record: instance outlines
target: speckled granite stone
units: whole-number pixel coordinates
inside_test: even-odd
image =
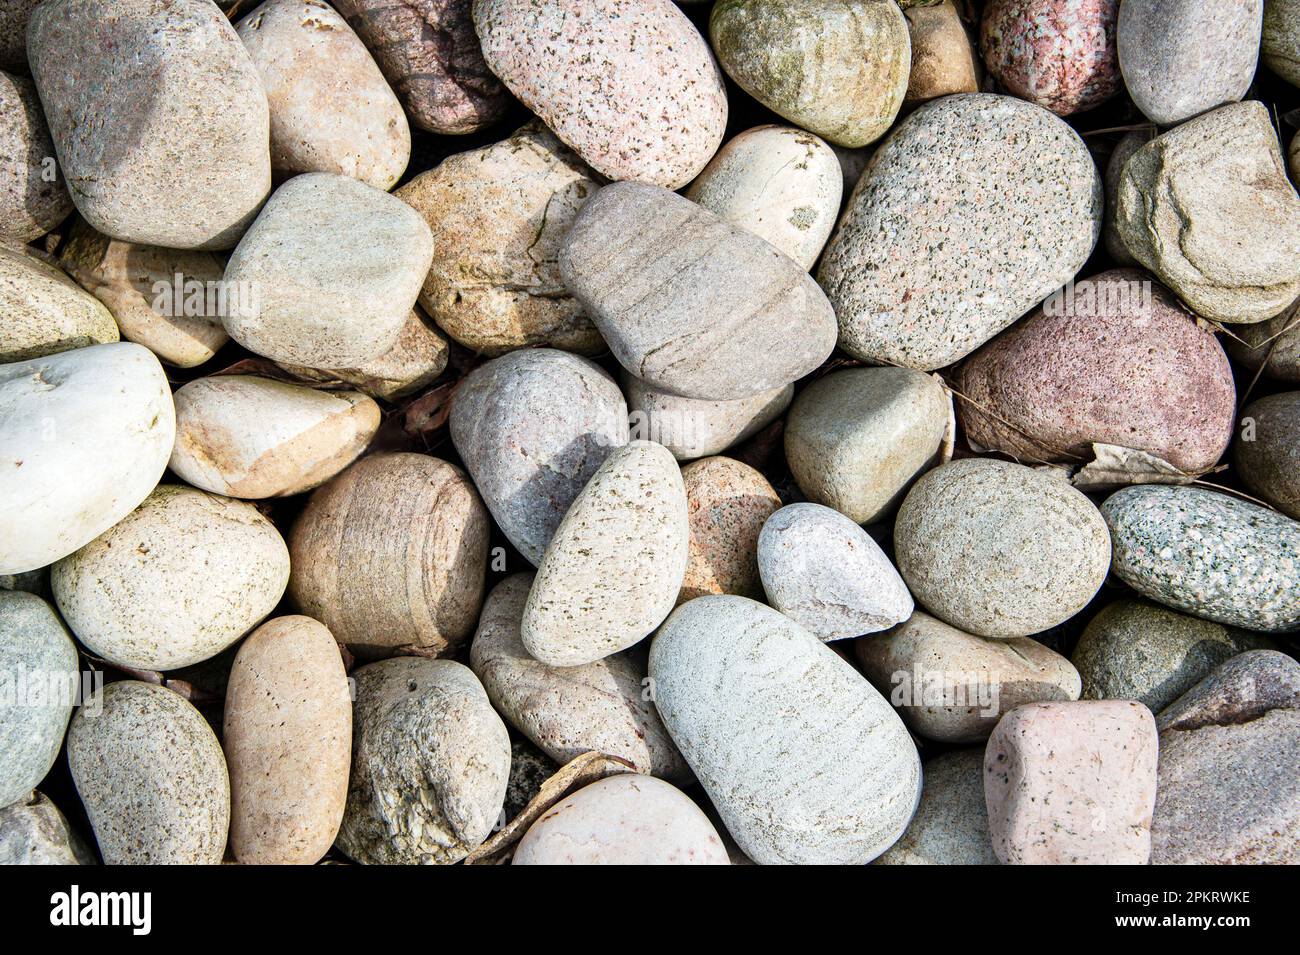
[[[9,0],[0,7],[0,70],[21,74],[27,74],[26,29],[33,11],[42,0]]]
[[[1300,0],[1265,0],[1261,50],[1261,58],[1266,66],[1293,85],[1300,86]]]
[[[701,459],[684,467],[682,473],[686,493],[690,536],[687,567],[677,603],[710,594],[730,594],[757,598],[761,593],[757,550],[760,533],[767,519],[782,506],[780,498],[764,476],[749,465],[721,456]]]
[[[93,865],[97,863],[95,856],[52,801],[41,792],[32,792],[28,797],[0,809],[0,865]]]
[[[0,73],[0,238],[9,238],[21,243],[35,240],[55,227],[72,212],[73,204],[55,159],[55,152],[36,88],[28,78]],[[54,175],[48,182],[43,176],[47,170]],[[7,15],[0,11],[0,24]],[[0,35],[4,34],[4,27],[0,25]]]
[[[1242,431],[1234,448],[1233,463],[1238,474],[1250,490],[1292,518],[1300,520],[1300,391],[1272,395],[1251,403],[1242,411]]]
[[[993,850],[988,825],[983,786],[983,748],[970,748],[941,754],[922,765],[923,781],[921,797],[916,813],[901,838],[875,861],[877,865],[998,865],[999,861]]]

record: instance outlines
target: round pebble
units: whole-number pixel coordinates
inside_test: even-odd
[[[712,594],[732,594],[749,597],[761,596],[758,555],[759,536],[765,523],[781,506],[780,498],[764,476],[748,465],[727,457],[711,457],[695,461],[681,470],[686,493],[690,539],[687,566],[677,603]]]
[[[1233,465],[1248,489],[1290,517],[1300,520],[1300,392],[1287,392],[1269,396],[1253,402],[1243,410],[1240,436],[1234,448]]]

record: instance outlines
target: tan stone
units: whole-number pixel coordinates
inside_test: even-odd
[[[951,94],[979,92],[982,71],[969,34],[951,0],[944,0],[936,5],[912,7],[904,10],[911,39],[911,70],[904,103],[910,106]]]
[[[708,594],[730,594],[749,597],[761,597],[757,556],[757,542],[764,523],[781,505],[781,500],[768,481],[752,467],[730,458],[720,456],[701,459],[683,468],[690,533],[687,568],[677,600],[681,603]]]

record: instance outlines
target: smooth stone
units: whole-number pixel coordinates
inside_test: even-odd
[[[821,640],[827,642],[884,630],[909,618],[914,608],[912,598],[899,574],[876,542],[857,524],[836,510],[814,503],[797,503],[781,508],[765,522],[758,540],[756,561],[770,605],[803,626]]]
[[[399,199],[349,177],[312,172],[296,177],[279,187],[230,257],[223,277],[228,286],[247,282],[252,302],[222,317],[226,330],[240,344],[263,357],[316,367],[349,367],[375,359],[395,346],[434,254],[432,236],[422,217]]]
[[[55,159],[54,147],[35,86],[29,79],[0,72],[0,236],[22,242],[35,240],[58,226],[73,211],[73,204]],[[4,52],[0,48],[0,68],[9,69]],[[0,24],[7,14],[0,11]]]
[[[917,811],[903,836],[888,850],[876,860],[876,865],[998,865],[999,861],[993,850],[989,832],[983,785],[983,748],[970,748],[941,754],[923,764],[923,787]]]
[[[688,461],[719,454],[753,436],[782,415],[789,406],[794,396],[794,385],[789,384],[745,398],[717,401],[687,398],[657,388],[624,371],[622,377],[623,387],[627,397],[631,435],[635,438],[655,441],[667,447],[679,461]]]
[[[1265,0],[1262,27],[1261,60],[1268,68],[1294,86],[1300,86],[1300,3],[1295,0]]]
[[[331,848],[341,822],[347,797],[351,751],[352,711],[348,679],[339,649],[328,629],[306,616],[284,616],[265,622],[241,644],[231,670],[225,700],[223,738],[231,785],[230,851],[241,864],[314,864]]]
[[[172,483],[159,486],[135,511],[78,551],[53,565],[50,584],[61,614],[81,642],[95,654],[122,666],[148,670],[172,670],[210,659],[240,638],[272,611],[284,593],[289,576],[289,553],[277,528],[252,505]]]
[[[421,305],[450,337],[470,349],[493,357],[518,348],[542,345],[589,354],[605,351],[604,341],[561,281],[558,265],[559,249],[579,209],[599,187],[595,173],[538,121],[525,126],[501,142],[451,156],[434,169],[420,174],[394,193],[421,214],[433,232],[434,256],[419,296]]]
[[[55,764],[79,689],[80,669],[77,652],[68,631],[52,608],[40,597],[24,592],[0,591],[0,680],[8,689],[0,699],[0,808],[19,801],[40,783]]]
[[[374,55],[383,74],[399,97],[414,125],[431,133],[459,135],[476,132],[500,119],[510,103],[509,95],[486,65],[471,15],[472,0],[339,0],[334,4]]]
[[[539,4],[529,0],[475,0],[473,15],[488,66],[517,97],[586,162],[609,180],[633,180],[676,189],[693,180],[721,145],[729,107],[722,77],[708,45],[692,23],[670,0],[603,0],[595,4]]]
[[[1117,227],[1132,256],[1152,271],[1195,312],[1214,321],[1250,323],[1273,318],[1300,295],[1300,198],[1287,178],[1278,140],[1267,108],[1257,100],[1223,107],[1166,132],[1137,151],[1125,164],[1119,194]]]
[[[1116,145],[1107,164],[1104,180],[1105,200],[1105,221],[1103,229],[1103,239],[1107,252],[1117,265],[1126,267],[1138,264],[1126,244],[1118,226],[1119,206],[1119,195],[1125,163],[1141,148],[1158,135],[1156,130],[1147,128],[1128,132]]]
[[[373,663],[354,671],[356,694],[353,712],[353,754],[347,804],[336,846],[354,861],[364,864],[455,864],[489,837],[501,814],[508,781],[511,749],[508,732],[471,669],[453,661],[403,657]]]
[[[1029,462],[1076,462],[1090,460],[1095,442],[1145,451],[1189,473],[1207,472],[1222,458],[1231,440],[1236,413],[1236,394],[1231,365],[1214,333],[1186,313],[1172,294],[1140,270],[1112,270],[1082,281],[985,345],[964,362],[956,379],[959,417],[969,442]]]
[[[882,0],[806,0],[794,5],[782,0],[719,0],[712,9],[709,31],[713,47],[725,71],[745,92],[785,119],[835,144],[856,148],[878,140],[894,122],[906,92],[911,65],[910,42],[907,23],[896,4]]]
[[[119,332],[112,315],[100,302],[86,292],[53,264],[27,251],[25,246],[0,242],[0,312],[5,316],[0,331],[0,363],[17,362],[95,345],[119,342]]]
[[[0,865],[94,865],[97,861],[94,855],[51,800],[41,792],[33,792],[26,798],[0,809]]]
[[[1202,0],[1123,0],[1118,18],[1118,58],[1127,90],[1141,111],[1157,125],[1171,126],[1228,103],[1244,98],[1256,72],[1260,47],[1264,0],[1235,0],[1225,3],[1206,3]]]
[[[533,823],[515,848],[511,865],[730,865],[726,847],[706,815],[689,797],[667,782],[634,774],[621,774],[597,781],[564,798]]]
[[[1152,832],[1152,862],[1156,864],[1300,864],[1300,779],[1294,769],[1300,762],[1300,667],[1293,658],[1273,651],[1252,651],[1229,659],[1160,715],[1159,783]]]
[[[139,345],[117,342],[0,366],[0,574],[14,574],[41,568],[77,550],[125,517],[149,494],[164,473],[174,440],[174,411],[166,375],[153,354]]]
[[[286,496],[308,491],[333,477],[363,453],[381,422],[380,407],[371,399],[356,392],[324,391],[251,375],[229,375],[195,379],[174,392],[176,411],[176,441],[169,465],[174,473],[197,488],[232,497],[254,499]]]
[[[912,730],[927,739],[957,743],[982,742],[988,738],[1001,717],[1019,705],[1036,702],[1078,700],[1081,688],[1080,675],[1068,659],[1030,638],[988,639],[958,630],[918,610],[909,619],[888,631],[856,640],[854,650],[865,675],[882,694],[888,696]]]
[[[913,487],[900,508],[894,532],[896,564],[917,602],[947,623],[978,636],[993,638],[1021,637],[1050,629],[1083,610],[1105,581],[1110,564],[1111,544],[1105,521],[1090,500],[1059,477],[1016,464],[982,458],[967,458],[949,463],[925,475]]]
[[[636,183],[615,183],[600,190],[581,210],[560,252],[560,270],[565,284],[586,309],[620,363],[630,373],[656,387],[690,398],[722,400],[748,397],[789,384],[817,368],[834,351],[836,327],[832,307],[816,283],[799,265],[762,239],[728,223],[702,207],[660,187]]]
[[[208,0],[115,0],[109,8],[99,0],[52,0],[33,11],[28,31],[28,55],[63,173],[77,209],[93,229],[122,241],[180,249],[230,249],[246,230],[271,189],[268,105],[256,68],[225,15]]]
[[[903,106],[913,106],[948,95],[979,92],[981,83],[981,65],[970,36],[952,0],[944,1],[926,6],[904,7],[911,42],[911,69]]]
[[[1253,373],[1263,369],[1262,376],[1288,382],[1300,382],[1300,324],[1295,321],[1299,312],[1290,307],[1275,317],[1259,323],[1228,326],[1223,341],[1228,354],[1236,362]]]
[[[757,598],[762,595],[757,554],[760,534],[765,523],[781,506],[780,497],[764,476],[749,465],[721,456],[700,459],[681,469],[688,509],[689,539],[687,567],[677,599],[678,604],[708,594],[729,594]]]
[[[675,605],[688,561],[689,524],[686,494],[681,473],[671,454],[656,442],[634,441],[611,452],[570,506],[544,553],[524,611],[520,638],[531,657],[557,668],[592,663],[636,644],[658,627]]]
[[[839,318],[841,349],[869,362],[934,370],[954,363],[1014,322],[1080,272],[1101,234],[1104,195],[1098,170],[1081,137],[1062,120],[1038,106],[1006,96],[969,93],[927,103],[898,125],[877,151],[823,257],[818,276]]]
[[[1114,543],[1113,573],[1139,593],[1159,603],[1208,620],[1255,631],[1284,632],[1300,628],[1300,524],[1276,512],[1228,495],[1193,487],[1147,486],[1125,488],[1111,495],[1101,507]]]
[[[173,691],[153,684],[127,680],[109,684],[85,702],[70,724],[67,740],[68,763],[75,786],[89,817],[103,862],[108,865],[221,864],[226,844],[230,814],[230,788],[224,755],[215,734],[195,707]]]
[[[610,453],[628,442],[628,409],[616,384],[602,368],[583,358],[556,349],[530,349],[513,352],[488,362],[471,372],[456,391],[449,419],[451,440],[495,521],[512,545],[532,564],[537,565],[569,507]]]
[[[459,468],[426,454],[387,453],[366,456],[312,494],[288,536],[292,560],[288,594],[303,613],[323,623],[339,641],[363,656],[381,656],[406,648],[437,656],[450,651],[472,633],[483,599],[490,525],[488,514],[469,479]]]
[[[950,427],[953,406],[941,383],[933,377],[905,368],[853,368],[834,372],[812,383],[798,395],[787,418],[784,441],[785,453],[796,482],[809,500],[836,509],[858,524],[872,524],[894,509],[915,478],[939,462]]]
[[[43,0],[9,0],[0,7],[0,69],[11,72],[28,73],[26,45],[26,32],[33,10]]]
[[[1250,650],[1273,646],[1269,640],[1208,621],[1197,619],[1143,601],[1121,600],[1106,607],[1092,619],[1080,637],[1071,658],[1083,681],[1082,698],[1136,700],[1158,713],[1229,657]]]
[[[321,0],[267,0],[240,20],[236,28],[262,81],[269,103],[271,164],[274,171],[289,176],[313,171],[350,176],[385,191],[398,183],[412,152],[410,131],[403,108],[365,46],[340,14]]]
[[[679,607],[660,629],[651,646],[649,668],[659,714],[717,810],[727,830],[748,857],[759,864],[864,864],[878,856],[901,836],[916,808],[921,789],[921,767],[916,749],[894,709],[845,660],[796,623],[762,604],[736,596],[705,596]]]
[[[663,725],[648,694],[645,659],[634,651],[614,655],[577,667],[552,667],[529,656],[520,637],[520,627],[533,578],[533,574],[515,574],[504,580],[488,595],[470,651],[470,664],[498,712],[560,766],[587,752],[600,752],[630,761],[635,771],[686,784],[693,780],[691,772]]]
[[[1251,403],[1242,411],[1242,427],[1250,430],[1240,436],[1234,447],[1233,462],[1235,470],[1249,490],[1277,508],[1289,517],[1300,520],[1300,392],[1285,392],[1265,397]]]
[[[727,142],[685,192],[686,197],[734,225],[760,236],[805,269],[811,269],[820,255],[839,215],[844,180],[835,152],[821,139],[800,129],[776,125],[765,125],[746,130]]]

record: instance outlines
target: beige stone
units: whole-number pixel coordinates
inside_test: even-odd
[[[971,39],[952,0],[944,0],[935,4],[904,9],[911,41],[911,70],[904,102],[906,107],[948,95],[979,92],[982,70]]]
[[[681,470],[686,493],[690,537],[687,567],[678,598],[678,603],[709,594],[731,594],[748,597],[761,596],[757,551],[759,536],[765,522],[781,505],[781,500],[769,482],[754,468],[733,459],[719,456],[700,459]]]
[[[52,264],[29,252],[25,247],[0,241],[0,314],[4,315],[0,328],[0,362],[15,362],[99,344],[119,341],[118,328],[108,310]]]
[[[70,214],[73,205],[56,161],[54,148],[35,87],[29,79],[0,72],[0,236],[21,242],[32,241],[52,230]],[[6,12],[0,12],[0,23],[6,16]],[[9,69],[8,65],[0,62],[0,68]]]

